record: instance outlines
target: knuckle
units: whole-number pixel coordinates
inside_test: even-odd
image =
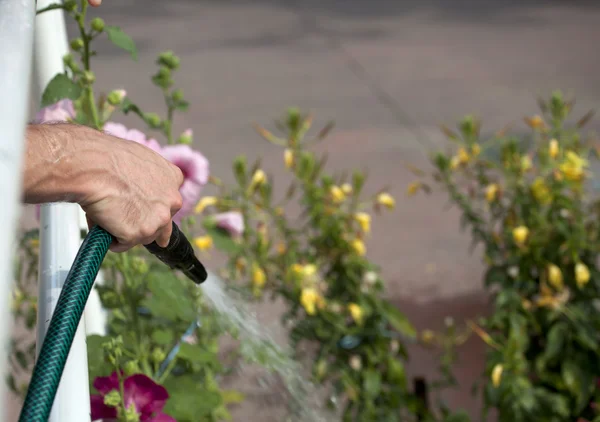
[[[155,225],[145,224],[140,227],[138,237],[139,240],[151,238],[156,234],[157,228]]]
[[[174,197],[172,201],[172,208],[178,211],[182,208],[183,204],[183,200],[182,195],[178,192]]]
[[[171,221],[171,214],[169,210],[164,209],[158,212],[157,215],[158,226],[161,227],[167,226]]]
[[[183,184],[184,179],[184,175],[182,171],[179,167],[174,164],[170,163],[175,175],[175,178],[178,185],[179,187],[182,183]]]

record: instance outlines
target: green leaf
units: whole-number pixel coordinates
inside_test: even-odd
[[[212,227],[208,224],[205,224],[206,233],[212,237],[215,247],[229,254],[235,253],[241,248],[231,237],[227,232],[221,229],[216,227]]]
[[[41,107],[46,107],[54,104],[63,99],[68,99],[75,100],[79,98],[82,92],[81,87],[66,75],[62,73],[59,73],[49,82],[45,89],[43,95],[42,93]]]
[[[416,338],[416,330],[413,325],[409,322],[408,318],[402,313],[393,305],[387,302],[382,302],[381,310],[384,315],[392,327],[408,337],[412,338]]]
[[[131,37],[124,32],[120,27],[114,26],[106,26],[105,30],[111,42],[118,47],[130,53],[132,59],[137,61],[137,49],[135,43]]]
[[[157,330],[152,333],[152,340],[158,344],[163,345],[168,345],[172,343],[174,339],[173,337],[174,337],[172,333],[166,330]]]
[[[182,343],[180,346],[180,349],[177,356],[182,359],[186,360],[193,363],[197,363],[202,365],[218,363],[218,359],[216,355],[208,350],[199,346],[186,343]]]
[[[569,334],[569,329],[567,324],[563,322],[560,322],[554,325],[553,325],[548,334],[546,349],[544,351],[544,357],[545,361],[549,362],[556,358],[560,353],[564,347],[565,341]]]
[[[91,392],[96,390],[93,387],[93,383],[96,377],[109,375],[112,370],[107,362],[106,362],[102,345],[108,341],[108,337],[105,337],[97,335],[91,335],[86,338],[87,347],[89,379]]]
[[[465,411],[463,410],[459,410],[459,411],[455,413],[450,415],[446,418],[444,422],[470,422],[470,418],[469,414]]]
[[[146,307],[151,311],[153,315],[173,321],[177,319],[188,322],[193,321],[196,317],[196,311],[194,301],[184,283],[190,283],[186,280],[182,280],[171,272],[166,271],[155,271],[148,275],[148,289],[153,294],[142,301],[142,306]]]
[[[370,370],[365,372],[363,383],[363,387],[368,398],[372,399],[376,398],[379,394],[381,390],[381,374],[373,370]]]
[[[165,407],[165,413],[173,417],[177,420],[194,421],[204,420],[202,418],[208,416],[220,406],[224,403],[220,392],[211,391],[204,388],[201,381],[190,376],[183,376],[179,377],[173,377],[164,385],[169,393],[170,397]]]

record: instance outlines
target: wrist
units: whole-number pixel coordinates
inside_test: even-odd
[[[28,149],[25,179],[25,202],[35,203],[52,202],[60,202],[83,203],[98,190],[97,186],[104,179],[107,172],[103,162],[108,159],[108,152],[97,140],[97,132],[84,126],[65,123],[30,125],[27,130]]]

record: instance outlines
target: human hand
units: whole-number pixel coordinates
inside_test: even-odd
[[[76,200],[85,212],[90,227],[97,224],[115,237],[116,241],[111,247],[112,252],[122,252],[140,244],[146,245],[156,241],[159,246],[166,247],[170,239],[172,228],[172,216],[178,212],[182,205],[182,198],[178,190],[183,182],[183,175],[180,169],[150,149],[134,142],[120,139],[89,128],[77,127],[85,133],[77,134],[76,142],[81,143],[79,152],[83,189]]]

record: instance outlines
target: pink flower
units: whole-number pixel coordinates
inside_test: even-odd
[[[180,211],[174,217],[175,223],[180,223],[182,218],[192,213],[195,205],[198,201],[203,187],[208,182],[209,174],[209,161],[199,152],[194,150],[188,145],[183,145],[170,145],[163,147],[160,153],[167,159],[180,168],[184,176],[184,182],[180,189],[183,201],[183,205]]]
[[[169,396],[167,390],[162,386],[157,384],[151,379],[145,375],[141,374],[135,374],[128,377],[124,381],[124,401],[125,407],[129,409],[132,404],[134,405],[139,417],[140,422],[177,422],[174,418],[161,412]],[[117,416],[117,412],[116,408],[108,406],[104,403],[104,397],[113,391],[119,391],[119,381],[117,372],[113,372],[109,377],[97,377],[94,381],[94,386],[100,395],[91,395],[91,417],[92,421],[103,419],[106,422],[116,421]]]
[[[244,221],[241,213],[235,211],[231,211],[213,215],[216,222],[216,226],[227,231],[230,235],[235,236],[240,236],[244,231]]]
[[[76,114],[72,101],[68,99],[63,99],[52,105],[41,109],[35,116],[35,122],[37,123],[56,122],[61,121],[65,122],[69,120],[74,118]]]
[[[105,132],[113,136],[118,137],[122,139],[133,141],[149,148],[156,152],[160,153],[161,146],[157,140],[153,139],[148,139],[144,133],[136,129],[129,129],[125,126],[119,123],[111,122],[106,122],[103,128]]]

